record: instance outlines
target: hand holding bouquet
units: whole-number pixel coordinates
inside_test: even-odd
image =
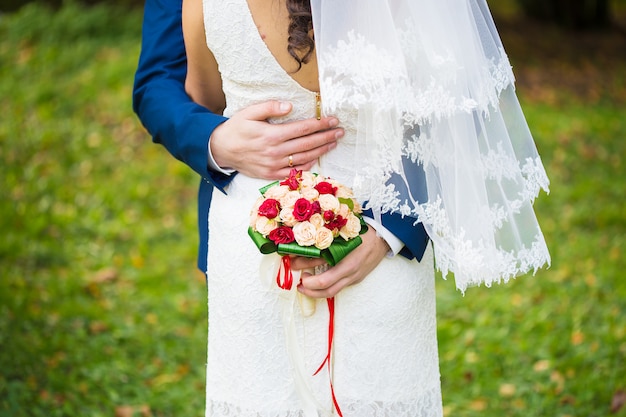
[[[331,179],[306,171],[292,169],[290,175],[285,180],[272,183],[261,189],[261,194],[251,211],[250,226],[248,232],[262,253],[267,254],[276,252],[284,257],[285,277],[292,272],[288,270],[288,255],[294,255],[324,258],[329,265],[333,266],[361,243],[359,234],[368,230],[361,216],[362,209],[350,189]],[[288,278],[281,281],[279,272],[277,279],[278,285],[285,289],[292,289]]]

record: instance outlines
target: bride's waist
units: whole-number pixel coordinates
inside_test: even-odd
[[[351,175],[354,171],[355,157],[355,148],[353,144],[343,143],[339,143],[336,148],[318,158],[317,163],[309,170],[317,174],[332,178],[343,183],[350,181]],[[283,180],[283,178],[272,180],[249,177],[238,172],[230,183],[225,189],[226,194],[232,197],[243,197],[252,194],[256,197],[260,196],[260,189],[273,182]],[[349,183],[344,185],[350,186]]]
[[[257,199],[261,194],[259,190],[274,181],[270,180],[253,178],[240,173],[234,175],[232,180],[225,188],[226,196],[231,199]]]

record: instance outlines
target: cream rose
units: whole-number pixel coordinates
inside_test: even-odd
[[[358,236],[361,229],[361,225],[360,221],[358,217],[357,217],[352,213],[348,215],[346,225],[340,229],[339,234],[344,240],[348,240]]]
[[[351,212],[349,208],[346,204],[340,204],[339,210],[338,210],[337,214],[341,216],[346,219],[347,219]]]
[[[340,204],[338,200],[335,196],[328,194],[324,194],[320,195],[318,200],[323,211],[332,210],[330,211],[336,212],[339,208]]]
[[[293,228],[293,231],[296,242],[301,246],[313,246],[316,242],[316,233],[317,231],[314,225],[307,221],[296,224]]]
[[[259,217],[258,212],[259,208],[263,202],[264,200],[264,196],[263,198],[262,196],[257,199],[252,208],[250,214],[250,226],[254,228],[256,224],[258,217]]]
[[[259,216],[254,227],[254,229],[260,233],[264,236],[267,236],[270,232],[278,227],[277,221],[273,219],[269,219],[263,216]]]
[[[315,244],[316,247],[321,250],[328,248],[332,244],[334,237],[332,231],[331,231],[325,227],[320,227],[322,228],[317,229]]]
[[[315,213],[310,217],[308,221],[316,227],[316,229],[320,229],[320,228],[324,227],[324,220],[321,214],[317,213]]]
[[[307,199],[308,201],[312,201],[316,200],[319,196],[320,195],[318,191],[314,188],[310,187],[303,187],[301,190],[301,194],[303,198]]]
[[[337,187],[337,190],[335,194],[337,198],[352,198],[354,197],[353,193],[351,189],[341,184],[332,184]]]
[[[279,201],[284,197],[287,192],[289,192],[289,187],[285,185],[277,185],[270,188],[265,192],[264,197],[267,199],[274,199]]]
[[[289,191],[279,200],[281,207],[286,208],[293,208],[294,205],[297,200],[302,197],[299,191]]]
[[[293,207],[284,207],[281,211],[279,215],[280,218],[283,224],[286,226],[292,227],[298,223],[293,214]]]
[[[317,182],[317,178],[319,178],[309,171],[303,171],[302,173],[301,182],[301,186],[304,187],[308,187],[312,188]]]

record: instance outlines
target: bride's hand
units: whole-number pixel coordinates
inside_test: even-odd
[[[387,243],[379,236],[373,228],[369,227],[368,231],[361,236],[363,242],[336,265],[319,275],[314,275],[303,273],[298,290],[309,297],[318,298],[328,298],[334,296],[345,287],[361,282],[381,261],[387,254],[390,249]],[[314,267],[325,263],[324,259],[314,259],[302,257],[294,257],[291,264],[292,269],[297,270]]]
[[[308,170],[314,165],[318,158],[336,146],[336,141],[343,136],[343,129],[337,128],[338,120],[333,117],[326,117],[319,120],[314,118],[280,124],[273,124],[266,122],[269,118],[285,116],[291,112],[292,107],[290,103],[277,101],[268,101],[242,109],[216,128],[210,138],[210,146],[213,157],[218,166],[235,170],[251,177],[272,180],[287,177],[292,167],[301,170]]]

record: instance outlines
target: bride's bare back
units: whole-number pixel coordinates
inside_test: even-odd
[[[203,105],[215,113],[221,113],[226,105],[218,66],[213,55],[206,45],[205,31],[203,17],[202,0],[183,0],[183,30],[188,61],[188,70],[186,82],[186,90],[193,100]],[[312,54],[309,62],[304,64],[298,70],[298,64],[288,51],[288,37],[289,15],[286,7],[285,0],[274,0],[269,3],[265,0],[247,0],[248,7],[257,28],[259,35],[280,66],[298,83],[303,87],[312,91],[319,91],[319,86],[316,55]]]

